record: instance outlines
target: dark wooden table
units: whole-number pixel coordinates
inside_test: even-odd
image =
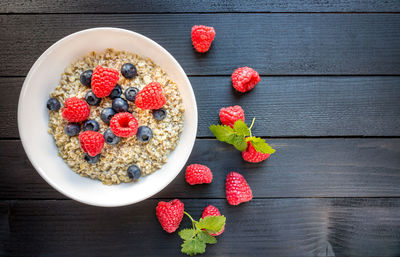
[[[1,0],[0,5],[0,222],[0,256],[181,256],[179,236],[162,231],[155,217],[155,207],[158,201],[180,198],[188,211],[198,218],[204,205],[214,204],[227,216],[227,226],[217,245],[207,247],[206,256],[400,256],[400,0],[327,0],[241,1],[185,0],[111,1],[106,4],[101,1],[30,0]],[[103,208],[88,206],[66,198],[48,185],[34,170],[24,152],[18,135],[16,110],[20,88],[29,69],[42,52],[59,39],[73,32],[97,26],[112,26],[136,31],[157,41],[175,56],[188,74],[196,95],[199,113],[198,138],[188,163],[206,163],[214,172],[214,182],[210,185],[191,187],[184,180],[183,172],[164,190],[152,198],[135,205],[118,208]],[[278,151],[268,160],[259,164],[247,164],[233,148],[215,140],[208,129],[209,125],[217,122],[219,107],[242,104],[248,117],[257,116],[255,134],[265,137]],[[226,174],[233,170],[242,172],[253,189],[255,199],[238,207],[229,206],[225,200],[224,183]],[[231,89],[230,75],[235,68],[247,65],[255,68],[262,76],[261,83],[250,93],[239,95]],[[216,38],[208,54],[198,54],[193,50],[190,39],[190,28],[196,24],[213,25],[216,30]],[[185,217],[183,226],[189,225]]]

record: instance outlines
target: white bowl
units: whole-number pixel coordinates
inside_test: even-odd
[[[131,31],[115,28],[93,28],[72,34],[58,41],[45,51],[34,64],[27,75],[20,94],[18,109],[18,127],[23,146],[31,162],[40,175],[53,187],[64,195],[80,202],[92,205],[108,207],[121,206],[136,203],[152,196],[168,185],[179,173],[185,164],[192,150],[195,141],[197,129],[197,109],[195,97],[190,83],[183,69],[170,53],[155,42],[144,36]],[[53,138],[47,131],[49,117],[46,105],[49,95],[57,86],[65,68],[77,59],[87,54],[91,51],[101,51],[107,48],[129,51],[151,59],[168,73],[169,77],[177,83],[182,96],[185,109],[183,130],[177,148],[168,156],[168,162],[159,170],[148,176],[143,177],[136,183],[123,183],[119,185],[105,186],[100,181],[80,176],[71,170],[58,155],[58,151]]]

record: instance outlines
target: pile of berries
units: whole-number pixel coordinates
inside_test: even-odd
[[[139,126],[138,121],[129,110],[130,104],[134,104],[139,108],[152,110],[153,116],[156,120],[161,121],[166,117],[167,112],[163,107],[166,103],[166,98],[163,92],[162,87],[159,82],[152,82],[147,85],[141,90],[136,87],[130,87],[123,92],[122,87],[118,84],[120,73],[127,79],[131,79],[138,75],[135,65],[126,62],[121,68],[120,72],[116,69],[98,66],[93,70],[87,70],[82,73],[80,77],[80,81],[83,86],[90,87],[85,96],[85,100],[75,97],[71,97],[65,100],[63,108],[61,108],[61,104],[57,98],[50,98],[47,103],[47,108],[51,111],[60,111],[63,118],[68,122],[64,128],[65,134],[71,137],[78,136],[81,147],[84,153],[84,158],[88,163],[93,164],[99,161],[101,152],[105,143],[111,145],[116,145],[124,138],[136,136],[139,141],[145,143],[151,140],[153,133],[151,128],[147,126]],[[109,97],[112,101],[112,107],[102,109],[100,117],[103,123],[101,125],[107,127],[103,134],[99,133],[100,125],[97,121],[89,118],[91,110],[91,106],[98,106],[104,97]],[[131,179],[136,180],[141,176],[140,168],[135,165],[130,165],[127,170],[127,174]]]

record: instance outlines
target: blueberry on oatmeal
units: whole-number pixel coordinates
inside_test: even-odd
[[[83,72],[80,76],[80,81],[82,85],[89,86],[91,85],[91,81],[93,72],[93,70],[87,70]]]
[[[126,63],[122,65],[121,69],[121,73],[124,77],[129,79],[135,77],[137,75],[137,71],[135,66],[133,64],[129,63]]]
[[[136,135],[139,141],[143,142],[147,142],[152,138],[153,134],[153,133],[150,127],[146,126],[142,126],[138,127],[137,135]]]
[[[153,115],[155,119],[159,121],[163,120],[166,116],[166,110],[164,108],[160,108],[162,109],[153,110]]]
[[[58,111],[61,107],[61,105],[59,101],[55,98],[51,98],[47,101],[47,105],[46,105],[48,110],[54,111]]]
[[[97,155],[93,157],[86,153],[84,155],[84,160],[91,164],[93,164],[99,161],[100,157],[100,154]]]
[[[95,132],[99,131],[99,127],[100,129],[98,122],[94,120],[88,120],[84,123],[83,127],[83,131],[87,131],[88,130],[93,131],[97,131]]]
[[[110,124],[110,122],[112,118],[116,113],[112,108],[104,108],[101,112],[101,117],[102,121],[106,123],[106,124]]]
[[[65,134],[67,134],[67,135],[72,137],[73,136],[77,136],[79,133],[81,129],[79,124],[73,123],[69,123],[65,125],[64,130]]]
[[[128,103],[123,99],[121,98],[114,98],[112,102],[112,109],[116,112],[127,112],[129,107]]]
[[[139,91],[139,89],[135,87],[132,87],[128,88],[125,92],[125,98],[129,101],[134,102],[137,95]]]
[[[110,145],[114,145],[118,143],[121,139],[121,138],[116,136],[112,131],[111,129],[107,129],[104,133],[103,136],[104,134],[105,143],[109,144]]]
[[[111,92],[109,96],[112,99],[116,98],[121,96],[122,92],[121,86],[117,84],[113,90]]]
[[[130,165],[132,166],[129,166],[127,170],[128,176],[130,179],[134,180],[138,180],[141,176],[141,172],[138,166],[134,165]]]
[[[91,90],[87,92],[85,96],[85,99],[88,104],[92,106],[98,106],[100,104],[101,100],[101,98],[98,98]]]

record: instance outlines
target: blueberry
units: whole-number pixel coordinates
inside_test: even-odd
[[[49,110],[56,111],[60,109],[61,105],[59,101],[55,98],[50,98],[47,102],[47,107]]]
[[[83,127],[83,131],[89,131],[87,130],[94,131],[99,131],[99,125],[97,121],[93,120],[88,120],[84,123]]]
[[[136,135],[139,141],[143,142],[147,142],[152,138],[153,134],[151,128],[147,126],[141,126],[139,127],[138,128],[137,133]]]
[[[107,129],[104,133],[105,144],[106,143],[112,145],[114,145],[118,143],[121,139],[121,138],[116,136],[111,130],[112,129]]]
[[[81,74],[80,79],[81,84],[86,85],[84,86],[89,86],[91,85],[91,81],[93,72],[93,70],[87,70],[85,71]]]
[[[134,180],[138,180],[140,178],[141,174],[140,168],[135,165],[130,165],[132,166],[129,166],[127,170],[128,176],[130,179]]]
[[[106,108],[101,111],[101,117],[102,121],[106,123],[107,124],[109,124],[111,119],[112,119],[112,117],[117,113],[111,108]]]
[[[133,64],[129,63],[124,63],[121,68],[121,72],[124,77],[129,79],[135,77],[137,75],[137,71],[135,66]]]
[[[135,87],[132,87],[128,88],[125,92],[125,98],[129,101],[134,102],[137,94],[139,91],[139,89]]]
[[[84,155],[84,161],[85,159],[88,163],[93,164],[99,161],[100,157],[100,154],[97,155],[93,157],[91,156],[86,153]]]
[[[120,85],[117,84],[113,90],[111,92],[109,96],[112,99],[119,97],[120,97],[121,93],[122,95],[122,90]]]
[[[157,110],[153,110],[153,115],[155,119],[160,121],[164,119],[166,117],[166,113],[167,114],[165,109],[163,108]]]
[[[64,128],[64,132],[69,136],[77,136],[79,133],[81,129],[80,130],[80,125],[75,123],[69,123],[67,124],[66,124]]]
[[[87,92],[85,96],[86,102],[90,105],[95,106],[99,105],[100,101],[101,103],[101,98],[98,98],[91,90]]]
[[[118,98],[113,99],[112,104],[112,109],[116,112],[127,112],[128,110],[129,105],[128,104],[124,99],[118,97]]]

